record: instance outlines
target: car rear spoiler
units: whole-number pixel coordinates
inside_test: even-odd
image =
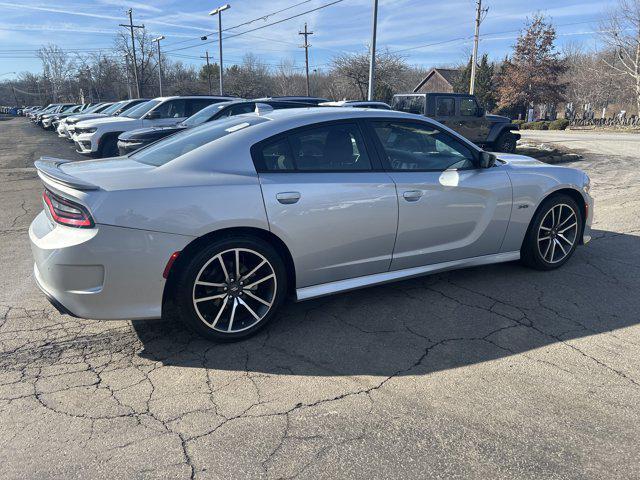
[[[50,157],[41,157],[40,160],[35,161],[34,165],[40,178],[46,182],[52,182],[56,183],[79,190],[87,191],[92,190],[99,190],[98,186],[80,179],[72,176],[62,171],[59,166],[63,164],[72,161]]]

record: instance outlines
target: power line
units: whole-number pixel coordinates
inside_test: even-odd
[[[334,1],[292,16],[257,27],[252,29],[237,33],[229,35],[223,38],[223,40],[233,38],[265,28],[302,16],[339,3],[343,2],[345,0],[334,0]],[[173,52],[196,47],[200,45],[192,45],[166,51],[169,52]],[[218,40],[210,40],[203,43],[216,43]]]
[[[223,32],[237,28],[241,26],[247,25],[259,20],[264,20],[266,21],[269,17],[290,9],[294,8],[303,4],[308,3],[313,0],[305,0],[285,8],[266,14],[244,22],[234,26],[228,27],[222,30]],[[166,44],[169,46],[180,44],[200,39],[201,37],[197,39],[188,39],[170,43]],[[218,33],[218,31],[206,33],[204,36],[214,35]]]

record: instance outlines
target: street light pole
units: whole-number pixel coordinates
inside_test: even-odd
[[[163,93],[162,88],[162,71],[161,60],[160,41],[165,39],[165,35],[162,35],[158,37],[151,40],[157,43],[158,62],[159,84],[159,93],[162,98]]]
[[[376,38],[377,20],[378,4],[378,0],[373,0],[373,12],[372,31],[372,35],[370,51],[369,81],[368,92],[368,100],[372,101],[374,96],[375,82],[375,64]]]
[[[221,12],[230,8],[230,4],[226,4],[210,12],[209,15],[212,16],[217,14],[219,27],[218,33],[219,41],[219,63],[220,67],[219,78],[219,94],[223,96],[223,60],[222,37]]]

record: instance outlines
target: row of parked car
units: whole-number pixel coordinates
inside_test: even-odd
[[[143,98],[92,104],[77,104],[65,103],[51,104],[44,107],[27,107],[20,112],[43,129],[56,131],[58,136],[73,142],[78,152],[85,155],[100,158],[127,154],[174,133],[205,123],[232,116],[249,113],[259,110],[270,110],[316,106],[364,107],[384,109],[391,109],[388,104],[381,102],[344,101],[334,102],[319,97],[267,97],[250,100],[225,96],[173,96],[150,99]]]

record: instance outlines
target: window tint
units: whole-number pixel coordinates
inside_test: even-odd
[[[443,116],[455,116],[455,99],[450,97],[436,97],[436,116],[442,117]]]
[[[292,134],[289,137],[295,165],[298,170],[371,170],[371,164],[366,152],[363,141],[357,125],[351,124],[340,124],[315,128]]]
[[[219,103],[221,100],[203,98],[201,99],[190,99],[186,100],[187,107],[186,116],[190,116],[198,112],[204,108],[214,103]]]
[[[286,137],[285,137],[269,142],[263,145],[260,151],[261,162],[268,171],[281,171],[294,170],[295,166],[294,167],[293,159],[288,141]]]
[[[392,170],[414,170],[443,171],[449,169],[465,169],[474,168],[474,159],[472,151],[466,146],[450,135],[428,125],[398,122],[373,122],[374,130],[382,145]]]
[[[477,106],[476,101],[472,98],[461,98],[460,101],[460,116],[477,116]]]

